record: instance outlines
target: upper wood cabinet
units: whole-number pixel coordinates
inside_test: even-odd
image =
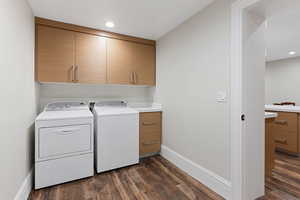
[[[67,82],[90,83],[106,83],[106,42],[104,37],[70,31],[44,26],[37,26],[37,72],[38,81],[43,82]]]
[[[37,80],[41,82],[63,82],[86,83],[98,83],[144,85],[155,85],[155,41],[147,40],[114,33],[106,32],[44,19],[36,18],[36,62]]]
[[[115,84],[124,84],[147,85],[155,85],[155,47],[153,46],[137,43],[113,39],[108,39],[108,83]]]
[[[143,44],[133,43],[133,64],[134,80],[134,84],[141,85],[155,85],[155,64],[156,66],[155,59],[155,54],[156,54],[154,46],[145,45]]]
[[[76,33],[75,38],[76,38],[75,42],[76,50],[75,58],[76,62],[75,67],[75,81],[82,83],[106,83],[106,38],[92,35],[80,33]]]
[[[73,32],[44,26],[38,26],[37,29],[37,65],[37,77],[38,81],[43,82],[71,82],[73,78],[74,56],[75,45],[74,44],[74,36]]]
[[[113,39],[109,39],[107,40],[108,64],[108,83],[113,84],[133,84],[133,73],[132,64],[133,60],[132,49],[132,43],[130,42],[119,40]]]

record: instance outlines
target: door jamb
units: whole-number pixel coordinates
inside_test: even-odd
[[[244,166],[244,160],[246,159],[244,155],[245,140],[244,136],[243,123],[241,119],[242,111],[242,54],[243,50],[242,31],[243,31],[242,27],[243,11],[250,6],[262,0],[238,0],[232,4],[231,9],[231,64],[230,71],[231,81],[230,85],[231,91],[230,97],[231,97],[230,111],[231,149],[231,180],[232,184],[231,199],[234,200],[240,200],[245,199],[244,180],[245,173]]]

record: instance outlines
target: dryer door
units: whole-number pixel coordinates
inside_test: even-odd
[[[39,138],[38,155],[40,159],[58,157],[75,153],[90,151],[92,150],[92,135],[91,126],[88,124],[84,125],[64,126],[58,127],[40,128],[39,133]]]

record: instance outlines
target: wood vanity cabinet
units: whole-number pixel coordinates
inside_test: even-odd
[[[139,118],[140,124],[139,126],[140,128],[139,132],[140,138],[139,137],[140,142],[140,146],[139,144],[140,150],[140,157],[144,157],[146,156],[155,154],[160,152],[161,146],[162,125],[162,112],[146,112],[144,113],[140,113]]]
[[[106,43],[105,38],[98,36],[70,31],[61,29],[38,25],[37,28],[37,79],[41,82],[65,82],[88,83],[106,83]]]
[[[136,85],[155,85],[155,41],[154,41],[101,31],[84,27],[43,19],[37,18],[36,23],[36,79],[40,82],[60,82],[91,83],[128,84]]]
[[[299,131],[300,120],[299,113],[287,112],[275,112],[279,115],[278,116],[273,122],[273,132],[276,149],[285,151],[296,154],[300,152],[300,148],[299,143],[300,145],[300,133],[299,135],[300,129]],[[269,112],[273,112],[275,111],[271,111]]]
[[[131,42],[120,40],[112,39],[108,39],[108,83],[113,84],[123,84],[146,85],[155,85],[155,47],[153,46]]]

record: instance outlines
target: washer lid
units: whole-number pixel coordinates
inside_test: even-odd
[[[107,106],[112,107],[127,107],[127,103],[126,101],[118,100],[114,100],[112,101],[100,101],[95,103],[95,107],[103,107]]]
[[[87,109],[88,110],[77,110],[59,111],[44,111],[37,116],[36,121],[56,120],[71,119],[76,119],[89,118],[93,118],[93,114]]]
[[[135,114],[136,114],[140,113],[136,110],[128,107],[118,106],[99,106],[101,107],[96,106],[94,109],[95,113],[99,116],[117,115]]]
[[[75,102],[77,101],[71,102],[67,101],[65,102],[56,102],[50,103],[46,106],[44,110],[47,111],[64,111],[81,110],[89,110],[89,107],[87,103],[83,102]]]

